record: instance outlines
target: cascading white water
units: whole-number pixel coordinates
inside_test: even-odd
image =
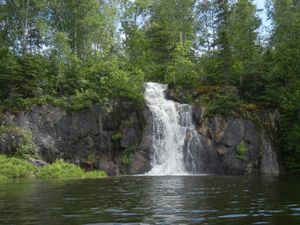
[[[148,175],[183,175],[195,172],[195,163],[189,147],[191,138],[196,138],[198,143],[200,142],[199,138],[192,121],[192,110],[190,105],[182,104],[166,99],[164,93],[167,88],[167,85],[163,84],[148,82],[145,86],[145,99],[152,116],[152,142],[151,169]]]

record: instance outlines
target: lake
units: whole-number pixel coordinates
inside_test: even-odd
[[[245,177],[239,176],[233,177],[219,176],[129,176],[99,179],[56,181],[50,181],[28,180],[0,183],[0,224],[60,224],[88,224],[92,225],[103,224],[204,224],[208,225],[239,224],[280,224],[284,225],[295,224],[300,224],[300,177]]]

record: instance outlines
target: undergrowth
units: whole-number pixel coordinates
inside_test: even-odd
[[[42,167],[36,167],[26,161],[26,160],[14,157],[10,157],[5,155],[0,155],[0,180],[12,179],[17,178],[30,178],[53,179],[58,179],[81,178],[96,178],[105,177],[108,175],[103,171],[98,170],[92,171],[85,171],[78,166],[70,163],[65,162],[62,160],[58,160],[52,164]]]

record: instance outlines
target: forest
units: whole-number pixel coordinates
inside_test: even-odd
[[[70,1],[48,0],[0,0],[0,111],[18,111],[29,108],[33,105],[49,103],[72,110],[81,110],[95,104],[105,105],[111,100],[117,98],[131,99],[139,108],[144,105],[143,92],[143,82],[152,81],[171,84],[178,90],[191,90],[203,94],[197,101],[211,109],[208,115],[219,114],[224,116],[241,115],[243,110],[258,111],[264,110],[277,111],[280,115],[276,128],[276,142],[280,148],[281,157],[287,170],[292,173],[300,173],[300,0],[267,0],[265,8],[268,18],[267,28],[263,26],[260,11],[252,0],[74,0]],[[185,98],[187,102],[195,100],[191,94]]]

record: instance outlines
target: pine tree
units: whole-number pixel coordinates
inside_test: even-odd
[[[232,8],[229,20],[230,24],[229,31],[230,29],[229,36],[230,44],[232,51],[232,68],[231,83],[241,87],[245,76],[250,76],[252,72],[257,65],[255,65],[256,61],[256,57],[260,54],[260,49],[257,44],[257,31],[261,24],[260,20],[256,15],[256,6],[248,0],[238,0],[232,7]],[[252,77],[247,77],[248,81]]]
[[[218,65],[220,74],[224,75],[223,76],[223,83],[227,85],[228,83],[229,85],[232,62],[231,57],[230,35],[229,24],[230,12],[228,0],[216,0],[215,5],[216,3],[216,21],[215,21],[217,29],[217,37],[215,41],[214,45],[216,45],[219,52],[219,60]]]

